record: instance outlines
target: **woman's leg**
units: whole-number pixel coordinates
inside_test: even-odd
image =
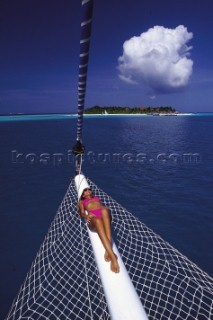
[[[102,217],[104,225],[104,228],[107,236],[111,243],[112,240],[111,227],[111,216],[109,211],[106,207],[102,207]]]
[[[119,266],[117,260],[117,258],[112,249],[112,245],[106,234],[104,226],[103,220],[98,218],[92,218],[92,219],[89,226],[92,229],[90,230],[94,230],[94,226],[101,240],[104,247],[110,258],[111,264],[111,270],[116,273],[119,272]]]
[[[111,225],[111,217],[110,213],[106,207],[103,207],[102,210],[102,216],[105,232],[111,244],[112,247],[112,242]],[[106,261],[110,261],[110,257],[107,251],[106,250],[104,257]]]

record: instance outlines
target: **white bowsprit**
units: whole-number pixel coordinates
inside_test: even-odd
[[[120,273],[113,273],[110,269],[109,264],[103,259],[105,251],[101,241],[97,233],[90,231],[88,227],[87,228],[93,249],[96,262],[99,272],[102,283],[105,296],[110,314],[112,320],[116,320],[120,319],[125,320],[149,320],[138,295],[132,283],[115,243],[113,243],[113,250],[117,256],[120,269]],[[80,174],[75,177],[75,183],[78,194],[78,198],[79,200],[84,189],[90,187],[84,175]]]

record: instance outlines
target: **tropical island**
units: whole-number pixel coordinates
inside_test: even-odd
[[[104,107],[98,106],[97,105],[90,108],[86,109],[85,109],[84,113],[87,114],[147,114],[151,115],[164,114],[169,114],[173,115],[178,114],[176,110],[170,106],[152,107],[132,107],[134,108],[127,107],[109,106]]]

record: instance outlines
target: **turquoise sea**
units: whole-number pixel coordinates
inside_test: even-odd
[[[200,113],[191,115],[171,116],[115,116],[105,115],[84,117],[83,142],[86,147],[82,171],[101,188],[192,261],[213,277],[213,253],[212,249],[213,239],[213,150],[212,146],[213,126],[213,114]],[[71,179],[74,175],[74,161],[71,150],[76,138],[76,115],[36,115],[0,116],[1,153],[0,168],[1,187],[0,192],[1,207],[0,242],[1,261],[0,268],[0,319],[4,318],[25,277],[61,202]]]

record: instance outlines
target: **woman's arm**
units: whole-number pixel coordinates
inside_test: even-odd
[[[86,214],[85,211],[84,207],[81,201],[79,203],[79,209],[81,217],[86,219],[87,220],[87,224],[89,225],[92,218],[96,216],[93,214]]]
[[[87,218],[87,215],[86,215],[84,207],[81,201],[80,201],[78,205],[79,207],[80,214],[82,218]]]

